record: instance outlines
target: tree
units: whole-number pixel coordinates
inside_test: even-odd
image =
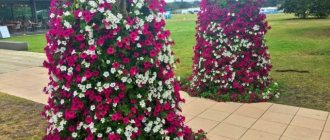
[[[191,86],[189,92],[193,95],[211,98],[222,101],[256,102],[261,101],[266,101],[272,97],[276,96],[277,84],[273,82],[269,75],[272,66],[270,63],[270,57],[264,37],[270,27],[265,20],[266,16],[258,13],[262,3],[260,0],[202,0],[201,5],[201,10],[198,14],[196,38],[197,45],[194,48],[193,69],[193,73],[191,77]]]
[[[204,139],[204,133],[195,134],[184,123],[184,116],[180,115],[180,104],[183,100],[179,95],[180,85],[175,79],[173,69],[175,60],[171,48],[172,42],[169,38],[170,32],[164,29],[165,23],[163,17],[165,1],[159,0],[150,0],[146,2],[141,0],[132,1],[128,0],[117,1],[113,0],[100,1],[74,0],[52,0],[50,10],[50,30],[46,33],[47,45],[45,49],[47,57],[44,66],[48,68],[50,82],[44,91],[49,95],[48,103],[45,107],[44,115],[48,122],[47,132],[44,139],[83,139],[87,140],[100,139],[118,140],[123,139],[185,139],[189,140],[196,139]]]
[[[311,7],[310,11],[311,15],[312,15],[319,18],[327,18],[330,14],[330,1],[328,0],[314,0]]]
[[[310,13],[310,8],[312,4],[312,1],[310,0],[285,0],[281,7],[279,8],[282,9],[283,9],[285,13],[293,13],[300,18],[307,18],[307,17]]]
[[[265,2],[263,6],[267,7],[272,6],[277,6],[278,4],[278,0],[265,0]]]
[[[300,18],[306,18],[309,16],[315,16],[319,18],[327,18],[330,13],[330,5],[328,0],[284,0],[284,2],[280,8],[281,9],[283,9],[285,13],[293,13]]]
[[[283,2],[283,0],[265,0],[264,4],[262,5],[265,7],[273,7],[281,5]]]

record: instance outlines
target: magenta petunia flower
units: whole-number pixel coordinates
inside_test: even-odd
[[[115,53],[115,49],[111,46],[107,49],[107,54],[111,55]]]

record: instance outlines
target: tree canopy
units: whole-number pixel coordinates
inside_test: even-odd
[[[280,8],[284,10],[285,13],[293,13],[300,18],[306,18],[309,16],[314,16],[318,18],[325,18],[329,16],[330,12],[330,1],[328,0],[284,0],[284,1],[281,7]]]

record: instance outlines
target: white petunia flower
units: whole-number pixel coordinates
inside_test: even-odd
[[[142,99],[139,103],[142,108],[144,108],[146,105],[144,101]]]
[[[108,76],[109,78],[110,73],[109,75],[109,71],[108,73],[107,71],[103,73],[103,76],[107,78]]]
[[[95,105],[91,105],[90,110],[93,111],[95,110]]]
[[[98,138],[102,138],[103,134],[102,136],[102,133],[98,133],[97,136]]]
[[[75,138],[79,135],[75,132],[73,132],[72,135],[73,138]]]
[[[113,75],[116,71],[116,69],[115,68],[111,68],[111,70],[110,70]]]

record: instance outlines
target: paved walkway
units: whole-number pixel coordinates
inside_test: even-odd
[[[31,100],[35,102],[43,103],[43,104],[47,103],[47,98],[46,94],[43,94],[43,88],[47,85],[48,81],[48,77],[46,69],[45,69],[41,67],[36,67],[32,68],[26,68],[22,70],[10,72],[4,74],[0,74],[0,92],[5,93],[23,98]]]
[[[18,51],[14,51],[4,50],[0,49],[0,74],[14,71],[23,70],[23,69],[41,66],[46,57],[45,56],[43,53],[37,53]]]
[[[201,128],[208,132],[208,137],[212,140],[235,140],[239,139],[244,140],[320,140],[330,140],[330,125],[329,112],[315,110],[270,103],[240,104],[242,103],[220,103],[210,100],[190,97],[186,94],[182,94],[188,102],[183,105],[183,113],[186,117],[186,124],[196,130]]]
[[[329,112],[315,110],[276,104],[268,103],[245,104],[237,103],[219,103],[211,100],[189,97],[186,93],[182,93],[187,102],[183,106],[183,113],[186,117],[186,124],[196,130],[201,128],[208,132],[208,138],[211,140],[235,140],[239,139],[244,140],[319,140],[330,140],[330,125]],[[45,104],[47,99],[46,95],[42,93],[43,87],[48,83],[47,72],[44,68],[33,66],[41,66],[43,55],[35,53],[13,52],[0,50],[0,70],[3,69],[0,75],[0,92],[24,98],[37,102]],[[19,65],[19,69],[12,69],[8,72],[3,72],[6,70],[2,66],[10,67],[15,65]],[[4,62],[3,55],[5,54],[8,60]],[[11,61],[13,57],[18,61]],[[23,62],[32,62],[27,65]]]

